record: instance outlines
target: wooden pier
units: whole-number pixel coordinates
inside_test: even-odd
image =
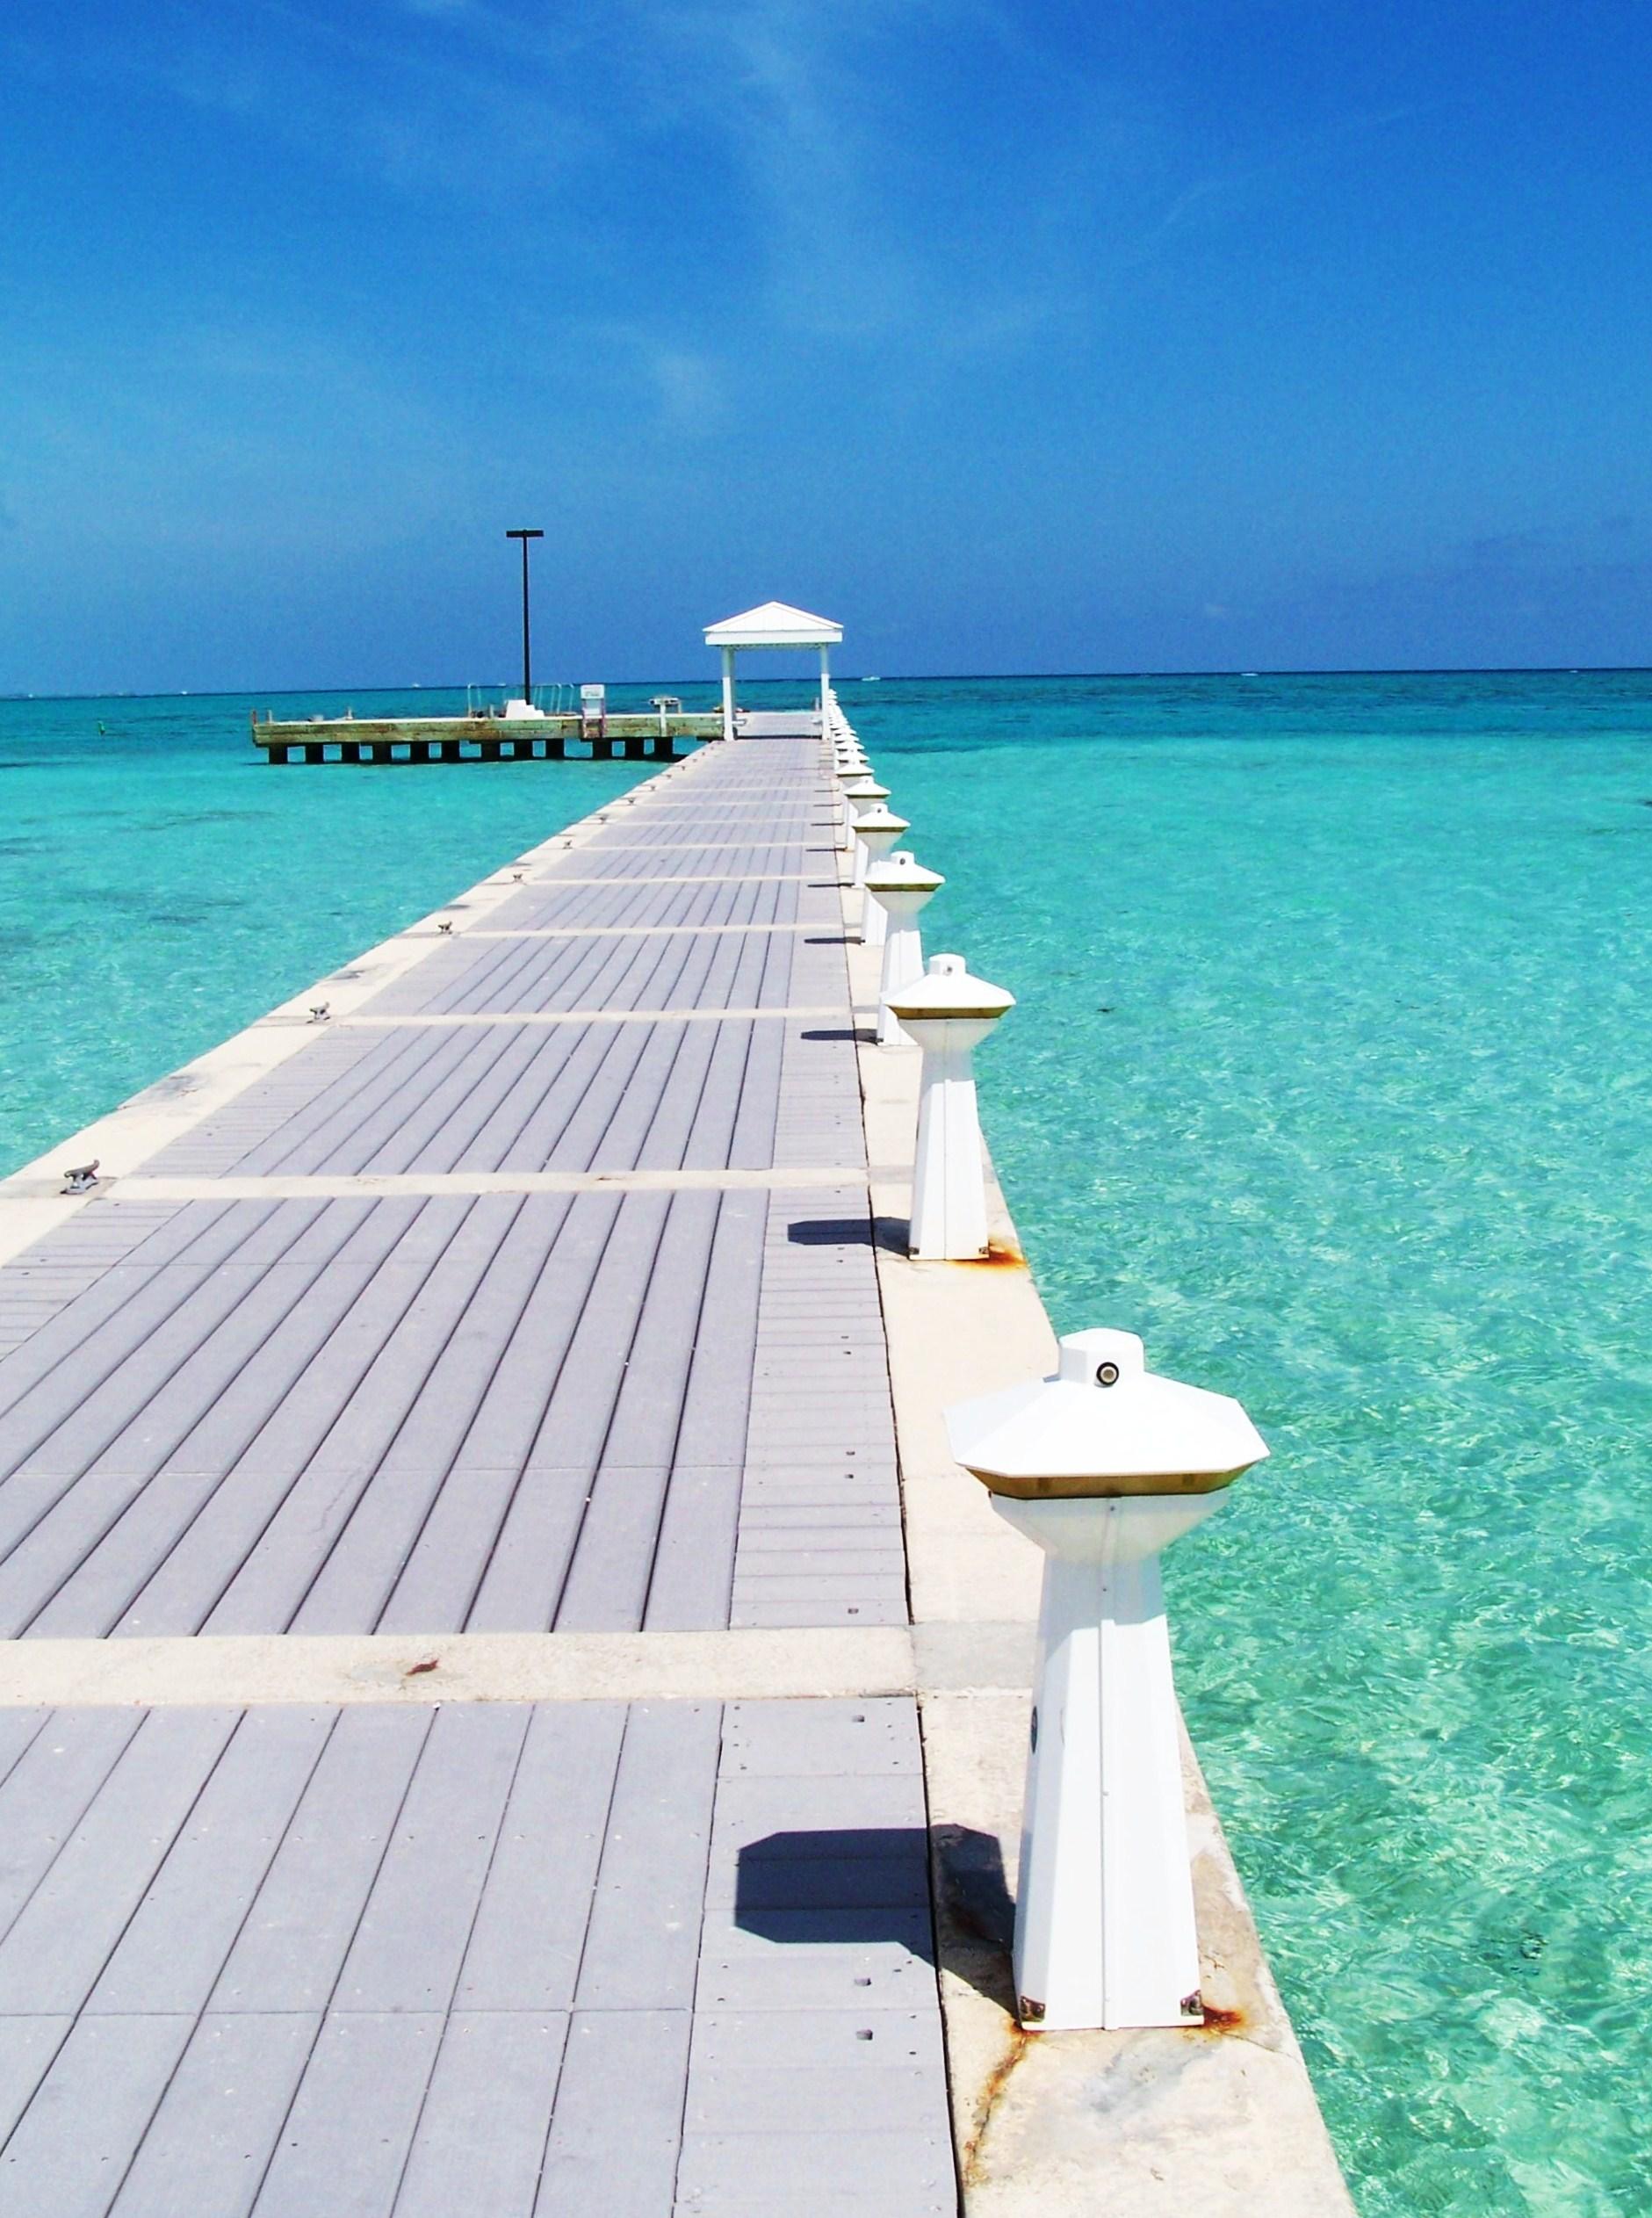
[[[303,1032],[298,1050],[0,1268],[0,1635],[29,1664],[107,1656],[125,1698],[0,1708],[0,2209],[13,2213],[506,2214],[942,2214],[956,2207],[927,1892],[923,1780],[911,1694],[819,1695],[818,1642],[906,1623],[904,1557],[828,779],[817,741],[775,739],[705,750],[524,860],[523,884],[486,887],[427,925],[384,988]],[[621,1690],[613,1699],[513,1700],[546,1667]],[[740,1699],[684,1698],[684,1641]],[[144,1698],[157,1653],[182,1694]],[[629,1681],[610,1670],[620,1636],[637,1636]]]
[[[712,740],[722,735],[720,715],[610,713],[593,725],[576,714],[549,714],[534,718],[494,716],[283,720],[254,715],[249,727],[252,741],[272,763],[423,763],[582,758],[673,761],[682,742]]]

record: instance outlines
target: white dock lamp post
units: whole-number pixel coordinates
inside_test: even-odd
[[[890,996],[890,1011],[922,1051],[909,1253],[917,1261],[970,1261],[985,1255],[989,1240],[983,1146],[973,1068],[973,1052],[1015,1002],[1006,990],[969,975],[963,958],[954,953],[932,956],[926,972]]]
[[[954,1456],[989,1488],[994,1509],[1046,1552],[1015,1924],[1014,1972],[1021,2024],[1035,2030],[1201,2024],[1199,1960],[1170,1651],[1158,1563],[1159,1550],[1212,1513],[1227,1485],[1269,1452],[1237,1401],[1147,1372],[1142,1340],[1126,1331],[1094,1330],[1063,1337],[1057,1376],[955,1406],[947,1416]]]
[[[866,897],[884,911],[885,921],[876,1040],[881,1046],[908,1045],[912,1042],[890,1008],[891,996],[922,975],[921,938],[917,918],[945,881],[941,876],[923,867],[909,852],[897,850],[868,868],[864,882]]]
[[[840,848],[848,847],[852,838],[851,826],[853,808],[845,797],[845,790],[848,785],[872,779],[873,773],[864,756],[857,753],[850,755],[840,755],[834,764],[837,829],[836,834],[837,845]]]
[[[846,835],[852,840],[856,819],[876,805],[887,801],[890,790],[882,786],[868,773],[846,779],[841,787]],[[857,870],[855,882],[859,884],[861,872]]]
[[[856,842],[855,883],[862,891],[861,939],[868,946],[883,946],[887,913],[864,891],[867,871],[884,858],[910,828],[908,821],[892,813],[879,801],[855,819],[853,828]]]

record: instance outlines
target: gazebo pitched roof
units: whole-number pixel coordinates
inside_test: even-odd
[[[704,636],[707,645],[713,647],[817,647],[840,643],[843,634],[840,624],[776,601],[771,601],[706,627]]]

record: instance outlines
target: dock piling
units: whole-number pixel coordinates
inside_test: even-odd
[[[590,759],[674,762],[683,741],[703,741],[715,734],[717,719],[696,713],[614,713],[587,719],[575,713],[548,712],[504,717],[473,712],[453,717],[316,718],[279,721],[254,719],[249,728],[252,742],[270,762],[453,763],[472,761],[566,760],[586,750],[571,748],[571,741],[583,741]]]

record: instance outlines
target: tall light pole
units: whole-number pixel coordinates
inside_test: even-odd
[[[522,608],[523,672],[522,695],[524,703],[531,704],[530,634],[530,623],[529,541],[545,537],[543,529],[509,529],[504,536],[521,541],[522,566]]]

